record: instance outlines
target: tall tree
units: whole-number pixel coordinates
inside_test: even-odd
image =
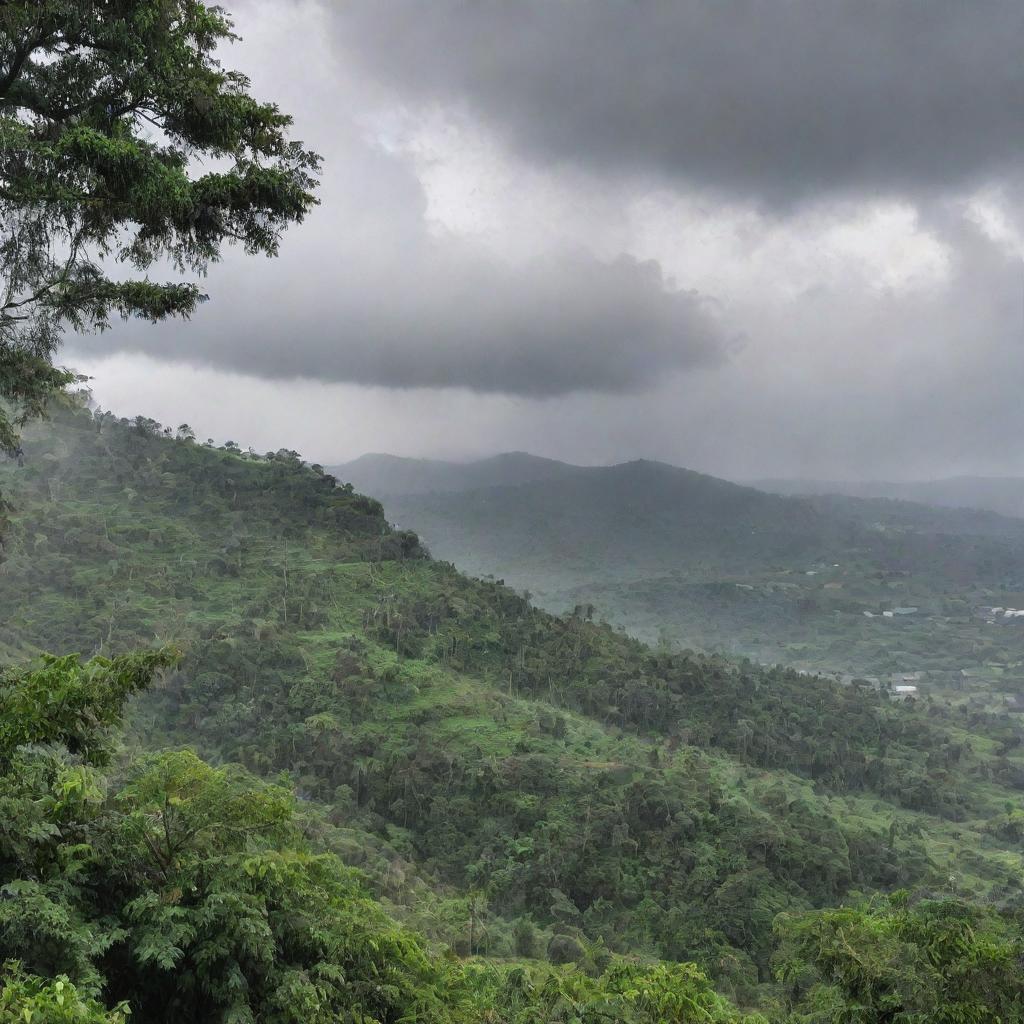
[[[283,228],[302,220],[313,204],[320,158],[289,137],[292,120],[275,105],[254,99],[246,76],[223,67],[215,51],[236,38],[224,9],[193,0],[3,0],[0,4],[0,395],[15,411],[0,411],[0,450],[15,451],[17,423],[38,412],[46,397],[69,383],[72,377],[51,362],[64,330],[102,330],[117,316],[152,320],[190,315],[204,298],[195,281],[220,256],[224,243],[238,243],[249,253],[275,254]],[[146,273],[155,266],[178,279],[157,284]]]

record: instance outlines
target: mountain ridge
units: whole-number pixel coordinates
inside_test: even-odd
[[[396,456],[385,453],[367,453],[347,463],[327,467],[328,471],[340,479],[350,482],[360,491],[382,496],[411,493],[449,492],[494,485],[541,480],[568,474],[583,468],[521,451],[511,451],[465,462]]]
[[[654,459],[643,457],[605,465],[582,465],[516,450],[476,459],[454,460],[403,457],[381,452],[366,453],[356,459],[329,467],[329,471],[368,493],[390,497],[408,494],[443,493],[571,477],[581,473],[637,464],[668,467],[719,480],[725,478]],[[1024,478],[964,474],[945,478],[905,481],[852,481],[775,477],[727,481],[739,486],[789,497],[819,497],[834,495],[856,498],[905,501],[942,508],[986,511],[1012,518],[1024,518]]]
[[[834,494],[865,498],[877,498],[912,501],[948,508],[974,508],[1016,518],[1024,517],[1024,478],[1009,476],[1004,477],[969,475],[959,475],[946,478],[902,482],[884,481],[829,481],[793,478],[773,478],[751,481],[751,485],[776,493],[788,495],[815,495]]]

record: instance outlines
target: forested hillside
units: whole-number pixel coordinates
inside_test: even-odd
[[[659,463],[641,461],[610,467],[564,467],[561,476],[503,485],[458,487],[448,468],[428,474],[434,483],[428,489],[420,463],[419,492],[384,497],[388,518],[420,533],[431,552],[473,574],[499,577],[556,613],[592,603],[598,615],[651,642],[665,641],[813,670],[882,677],[896,672],[932,672],[943,687],[959,680],[962,669],[983,678],[987,691],[1024,692],[1019,621],[990,623],[987,608],[1024,606],[1024,521],[970,509],[946,509],[900,501],[859,499],[845,496],[784,497]],[[392,488],[406,480],[405,473],[375,462]],[[495,470],[495,460],[473,464]]]
[[[827,487],[849,493],[775,494],[654,461],[575,466],[517,451],[469,463],[369,455],[332,471],[279,444],[323,452],[387,445],[428,453],[557,445],[589,463],[609,453],[686,452],[701,465],[820,467],[827,475],[912,473],[915,466],[1019,471],[1020,258],[1024,6],[1010,4],[674,3],[260,2],[188,0],[0,0],[0,1024],[1024,1024],[1024,486],[1011,478]],[[180,426],[100,410],[148,409]]]
[[[236,762],[257,775],[276,778],[303,808],[304,835],[361,870],[383,906],[436,943],[464,954],[571,962],[600,975],[612,952],[700,962],[724,992],[746,1006],[764,997],[799,1000],[810,990],[814,957],[802,959],[805,981],[784,992],[765,988],[786,952],[776,944],[780,918],[899,888],[987,903],[1014,914],[1021,891],[1024,759],[1018,725],[933,704],[894,707],[879,693],[744,663],[650,650],[579,613],[555,619],[498,583],[472,580],[426,555],[414,535],[389,529],[380,506],[284,451],[262,456],[198,445],[182,427],[176,440],[150,420],[128,422],[72,406],[25,434],[23,462],[0,466],[0,488],[12,506],[0,576],[0,654],[11,665],[45,649],[106,656],[172,642],[185,656],[131,707],[129,739],[139,751],[188,744],[215,763]]]

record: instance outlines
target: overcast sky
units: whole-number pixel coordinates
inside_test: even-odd
[[[92,376],[97,401],[125,415],[140,413],[262,450],[292,447],[327,465],[370,451],[462,458],[515,448],[591,464],[650,456],[725,476],[908,477],[1024,473],[1024,3],[981,0],[593,0],[349,0],[345,3],[225,0],[243,38],[224,58],[252,76],[255,90],[295,114],[297,135],[326,158],[320,208],[286,238],[276,261],[229,253],[204,282],[211,298],[190,324],[120,326],[99,338],[70,339],[64,359]]]

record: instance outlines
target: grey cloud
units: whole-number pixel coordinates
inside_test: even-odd
[[[516,3],[434,0],[427,6],[411,0],[357,0],[331,7],[343,56],[409,103],[438,102],[472,114],[514,147],[540,160],[577,164],[592,170],[656,175],[771,202],[791,203],[827,193],[903,193],[953,189],[1024,168],[1024,6],[1015,0],[782,0],[657,0],[587,3],[570,0],[526,0]]]
[[[295,100],[300,130],[326,157],[320,208],[284,240],[280,259],[256,261],[232,250],[204,284],[211,297],[189,324],[119,325],[105,334],[75,342],[87,355],[129,350],[277,379],[299,378],[403,388],[462,387],[483,392],[549,396],[575,391],[629,392],[644,388],[669,370],[714,366],[726,357],[728,345],[713,308],[694,293],[672,289],[656,264],[623,257],[605,263],[583,251],[550,253],[525,264],[513,264],[482,243],[430,229],[423,187],[408,159],[372,143],[355,127],[360,98],[342,90],[333,67],[318,67],[304,80],[286,79],[284,101]],[[315,105],[288,94],[314,89]]]
[[[929,224],[957,247],[948,289],[875,295],[822,288],[761,314],[748,346],[717,373],[665,373],[659,384],[642,394],[573,393],[556,401],[426,388],[402,394],[274,380],[269,384],[214,373],[190,375],[179,367],[160,375],[147,365],[120,376],[107,365],[96,369],[98,400],[124,414],[146,413],[169,423],[190,422],[203,433],[255,444],[260,451],[286,444],[325,464],[339,463],[372,449],[419,456],[463,457],[519,448],[578,462],[610,462],[648,456],[737,479],[789,476],[879,479],[933,478],[963,473],[1024,475],[1024,402],[1024,322],[1020,261],[944,210],[929,211]],[[271,335],[260,332],[251,342],[255,350]]]
[[[765,317],[761,325],[765,352],[785,352],[779,366],[738,360],[735,370],[710,383],[693,409],[693,427],[703,413],[711,423],[715,404],[726,406],[743,394],[743,407],[707,443],[700,456],[705,466],[727,467],[737,477],[756,478],[759,466],[783,465],[786,475],[816,477],[840,467],[848,477],[931,478],[965,473],[1024,474],[1024,461],[1018,439],[1024,432],[1024,358],[1024,314],[1021,261],[945,210],[933,210],[928,223],[956,248],[950,283],[940,292],[924,291],[889,295],[809,294],[786,309],[784,316]]]
[[[425,191],[407,154],[386,152],[356,127],[366,105],[358,77],[324,38],[304,55],[286,39],[284,63],[271,59],[282,49],[271,7],[250,0],[237,9],[240,31],[253,50],[238,49],[254,61],[258,87],[296,113],[298,132],[326,157],[320,206],[303,226],[286,236],[279,260],[255,261],[234,252],[212,270],[206,287],[211,297],[189,324],[127,325],[76,343],[78,351],[95,354],[127,349],[277,379],[301,378],[402,388],[461,387],[488,393],[545,396],[577,391],[630,392],[644,388],[670,370],[713,366],[725,359],[728,346],[713,309],[693,293],[672,289],[656,264],[623,257],[605,263],[583,251],[551,252],[526,264],[515,264],[485,244],[430,228]],[[288,32],[308,31],[315,8],[307,2],[287,27]]]
[[[712,365],[724,358],[716,322],[695,295],[666,292],[657,266],[623,259],[609,265],[586,259],[545,260],[527,269],[514,269],[446,247],[406,259],[400,280],[389,266],[333,264],[335,279],[322,274],[286,283],[260,275],[230,284],[220,280],[216,296],[184,330],[178,325],[123,329],[78,345],[92,353],[107,347],[157,353],[170,343],[177,358],[278,379],[302,377],[396,387],[464,387],[480,391],[542,396],[576,391],[629,392],[649,385],[667,370]]]
[[[381,300],[355,305],[351,319],[318,350],[319,374],[367,383],[400,386],[466,386],[477,390],[539,395],[559,394],[575,390],[630,391],[649,384],[666,370],[708,365],[721,359],[721,344],[714,321],[693,294],[666,292],[658,266],[622,259],[607,265],[588,258],[545,259],[525,268],[509,268],[459,251],[424,257],[414,268],[398,294],[378,294]]]
[[[1024,144],[1020,43],[1024,5],[932,0],[646,2],[405,2],[329,4],[334,33],[321,32],[314,0],[304,0],[291,23],[269,0],[248,0],[241,48],[261,91],[298,115],[300,134],[328,157],[322,206],[270,262],[230,257],[209,276],[210,302],[189,325],[121,325],[104,337],[76,342],[76,358],[124,349],[259,375],[262,380],[168,367],[157,397],[151,368],[124,384],[117,407],[199,425],[212,416],[237,440],[250,423],[259,448],[289,445],[329,463],[381,448],[418,455],[479,454],[516,447],[586,462],[652,456],[731,476],[900,477],[1024,471],[1021,261],[978,231],[950,191],[983,179],[1000,185],[1012,224],[1024,225],[1024,175],[1013,176]],[[425,193],[408,150],[393,156],[362,141],[352,122],[364,113],[437,102],[462,110],[533,159],[557,166],[548,177],[617,201],[649,191],[626,178],[631,172],[671,179],[667,193],[686,193],[689,182],[781,204],[824,198],[823,211],[776,210],[734,248],[710,245],[708,260],[753,255],[721,313],[694,294],[675,291],[654,264],[551,252],[527,266],[494,255],[514,231],[507,226],[480,243],[430,229]],[[885,287],[859,273],[857,259],[821,252],[839,268],[795,299],[786,285],[787,245],[772,248],[771,232],[779,223],[799,232],[821,212],[858,222],[858,208],[830,198],[909,192],[922,227],[950,252],[950,275],[925,285]],[[525,189],[516,231],[541,235],[545,208]],[[765,244],[782,259],[779,275],[757,271],[757,249]],[[564,161],[608,176],[597,180],[564,171]],[[309,381],[416,388],[402,393]],[[750,340],[734,353],[727,336],[741,329]],[[671,257],[671,242],[639,250]],[[581,215],[575,237],[586,245],[588,221]],[[513,187],[522,161],[508,160]]]
[[[639,457],[657,458],[735,479],[787,476],[880,479],[934,478],[962,473],[1023,475],[1024,373],[1020,261],[954,222],[962,248],[949,292],[893,295],[880,300],[825,292],[811,293],[760,319],[756,338],[721,371],[712,374],[670,373],[643,395],[574,393],[554,401],[424,389],[402,394],[274,380],[269,386],[246,378],[194,374],[193,381],[209,380],[204,391],[190,389],[186,372],[170,367],[165,379],[144,365],[136,377],[113,382],[109,366],[97,371],[97,397],[123,414],[146,413],[170,423],[190,422],[203,432],[266,448],[293,447],[325,465],[345,461],[372,449],[419,456],[463,457],[519,448],[577,462],[614,462]]]

